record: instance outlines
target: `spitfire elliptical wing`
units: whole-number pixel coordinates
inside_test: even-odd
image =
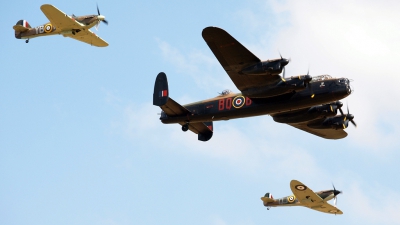
[[[290,183],[290,187],[293,193],[302,205],[315,210],[327,213],[336,214],[343,214],[343,212],[335,207],[326,202],[319,196],[315,193],[312,190],[302,183],[296,180],[292,180]]]

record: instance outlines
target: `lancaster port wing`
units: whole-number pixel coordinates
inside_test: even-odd
[[[278,75],[268,76],[270,75],[249,75],[242,72],[245,69],[261,63],[261,60],[223,29],[216,27],[208,27],[203,30],[202,35],[205,41],[231,79],[239,90],[243,91],[250,88],[262,87],[272,83],[274,84],[280,81],[281,77]]]

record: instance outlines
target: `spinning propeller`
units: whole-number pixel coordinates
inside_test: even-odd
[[[97,19],[98,17],[98,22],[96,26],[96,31],[100,23],[100,21],[106,24],[107,26],[108,24],[108,22],[109,21],[105,20],[105,16],[101,15],[99,9],[98,4],[97,6],[97,10],[98,14]]]
[[[315,95],[312,90],[310,83],[312,79],[312,76],[309,75],[309,67],[307,73],[304,77],[304,79],[305,85],[306,83],[311,94],[311,98],[314,98]]]
[[[345,115],[340,107],[339,106],[339,111],[340,111],[342,116],[344,116],[344,121],[346,121],[346,120],[351,122],[356,128],[357,126],[357,125],[353,119],[354,119],[354,115],[349,113],[349,108],[347,104],[347,114]]]
[[[337,196],[336,198],[337,195],[342,193],[342,191],[340,191],[336,190],[334,185],[333,184],[332,182],[333,189],[334,188],[333,192],[334,196],[334,205],[336,208],[337,202]]]
[[[283,66],[283,78],[285,78],[285,67],[291,60],[290,58],[288,59],[282,57],[281,53],[279,53],[281,58],[281,62],[280,65],[281,69]]]

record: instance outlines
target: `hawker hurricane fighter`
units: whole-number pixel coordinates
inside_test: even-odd
[[[106,42],[91,31],[89,29],[94,26],[98,27],[100,22],[108,24],[108,22],[103,15],[101,15],[98,6],[97,9],[98,15],[76,16],[72,14],[71,16],[66,14],[60,10],[53,6],[48,4],[45,4],[40,7],[42,11],[49,20],[50,22],[44,24],[36,27],[32,28],[26,20],[20,20],[12,27],[15,31],[15,37],[18,39],[26,39],[26,43],[28,43],[29,39],[37,37],[53,35],[57,34],[72,38],[86,43],[94,46],[101,47],[105,47],[109,44]]]
[[[261,197],[261,199],[268,210],[272,207],[291,206],[303,206],[315,210],[322,212],[333,214],[344,214],[341,210],[336,207],[337,198],[336,196],[342,192],[335,189],[334,185],[332,190],[327,190],[316,192],[314,192],[306,186],[300,182],[296,180],[292,180],[290,183],[290,187],[293,193],[293,195],[277,199],[273,198],[272,194],[266,193],[264,197]],[[334,206],[326,202],[334,198]]]
[[[351,94],[350,81],[346,78],[334,78],[328,75],[323,75],[312,77],[308,74],[286,78],[284,68],[290,61],[282,57],[272,60],[262,61],[224,30],[216,27],[207,27],[202,31],[202,36],[222,66],[241,93],[233,93],[229,91],[223,91],[219,96],[202,101],[189,104],[182,106],[169,97],[168,84],[166,74],[161,71],[156,78],[153,96],[153,104],[162,108],[160,120],[164,124],[179,123],[184,131],[190,130],[198,135],[198,140],[207,141],[213,136],[213,121],[227,120],[269,114],[276,122],[285,123],[302,130],[327,139],[338,139],[346,137],[347,133],[343,129],[348,127],[349,122],[355,124],[353,115],[347,110],[347,114],[344,114],[341,108],[343,105],[339,100]],[[338,109],[341,114],[337,115]],[[279,75],[283,72],[283,76]]]

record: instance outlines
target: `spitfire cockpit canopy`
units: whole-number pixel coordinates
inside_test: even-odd
[[[311,79],[310,83],[319,81],[328,80],[334,78],[330,75],[326,74],[322,75],[320,75],[312,77],[312,81]]]

